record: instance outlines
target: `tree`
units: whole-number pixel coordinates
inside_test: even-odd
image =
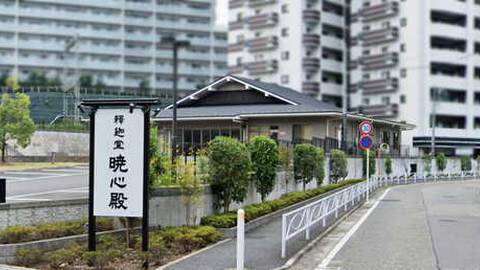
[[[374,150],[373,149],[369,151],[369,172],[370,176],[375,174],[376,170],[376,155]],[[367,176],[366,175],[366,152],[368,151],[364,151],[363,158],[363,175]]]
[[[392,175],[393,169],[393,162],[391,158],[389,157],[388,156],[385,160],[385,171],[388,177],[391,173]]]
[[[293,156],[293,152],[290,147],[280,146],[279,149],[279,164],[281,169],[283,170],[285,182],[285,193],[288,193],[288,186],[289,180],[292,176],[293,170],[293,164],[292,160]]]
[[[472,164],[470,156],[462,156],[461,159],[461,170],[464,171],[471,171],[472,169]]]
[[[98,90],[101,90],[106,87],[106,85],[103,81],[102,79],[97,79],[94,87]]]
[[[445,169],[447,164],[447,160],[444,154],[442,153],[441,153],[436,156],[436,161],[437,169],[441,172],[443,172]]]
[[[146,79],[142,79],[139,84],[139,86],[140,94],[145,96],[149,94],[148,93],[150,89],[150,84],[149,80]]]
[[[246,146],[235,138],[218,136],[209,143],[208,152],[208,157],[210,162],[209,167],[209,183],[211,184],[212,190],[218,197],[225,213],[229,212],[229,207],[232,201],[241,202],[245,199],[250,177],[251,163],[250,155]]]
[[[294,174],[295,180],[303,183],[303,189],[305,192],[306,185],[313,180],[316,175],[318,175],[318,163],[319,153],[316,147],[310,144],[299,144],[295,146],[294,153]]]
[[[48,86],[48,79],[46,76],[45,72],[37,71],[39,70],[35,70],[31,72],[30,72],[27,78],[23,83],[24,84],[27,86]]]
[[[316,167],[314,176],[317,182],[317,187],[321,186],[325,177],[325,154],[323,149],[318,147],[316,147]]]
[[[203,187],[201,184],[199,177],[195,172],[195,168],[194,164],[190,163],[185,163],[179,159],[176,160],[177,164],[176,168],[177,170],[177,180],[179,184],[181,191],[181,199],[186,208],[186,215],[185,217],[187,226],[191,226],[196,224],[196,208],[192,210],[192,207],[198,206],[201,202]]]
[[[35,126],[33,120],[31,119],[29,105],[30,107],[30,99],[28,95],[18,92],[18,81],[14,78],[7,78],[7,86],[13,88],[15,92],[11,95],[5,93],[1,96],[0,113],[0,135],[1,161],[5,163],[6,148],[8,140],[16,140],[16,143],[22,147],[27,147],[30,143],[30,139],[35,130]]]
[[[339,179],[343,179],[348,176],[347,164],[348,164],[346,155],[343,151],[334,149],[336,150],[331,150],[331,174],[330,174],[332,178],[334,183],[337,183]]]
[[[79,79],[79,86],[83,88],[92,88],[93,86],[93,77],[90,75],[81,75]]]
[[[252,178],[258,193],[260,193],[262,202],[264,202],[266,198],[273,190],[275,185],[277,172],[277,167],[279,163],[279,154],[278,147],[275,141],[268,137],[264,136],[256,136],[251,140],[249,148],[251,156],[253,175],[252,173]]]
[[[425,172],[430,173],[432,168],[432,164],[433,156],[429,154],[425,154],[422,159],[423,159],[424,165],[424,170]]]

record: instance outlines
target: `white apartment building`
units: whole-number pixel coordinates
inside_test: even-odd
[[[397,120],[403,120],[416,125],[416,129],[405,133],[402,137],[403,144],[417,147],[422,151],[429,152],[432,138],[432,119],[436,119],[434,132],[436,152],[443,152],[459,155],[479,154],[480,148],[480,0],[354,0],[351,5],[352,23],[351,76],[350,101],[352,108],[358,108],[366,114],[375,115]]]
[[[81,75],[92,75],[95,81],[101,81],[108,86],[127,91],[137,89],[141,81],[148,81],[152,90],[156,91],[173,89],[172,49],[159,44],[161,37],[174,35],[177,39],[190,41],[191,47],[179,49],[179,90],[195,90],[227,72],[227,38],[225,32],[214,30],[215,18],[214,10],[215,0],[30,0],[0,0],[0,73],[9,73],[22,79],[35,70],[43,72],[49,77],[59,77],[63,80],[75,80]],[[76,41],[73,47],[67,48],[72,39]]]
[[[330,101],[340,105],[342,100],[342,94],[345,90],[345,18],[345,0],[229,0],[229,6],[228,63],[230,72],[236,75],[259,79],[268,82],[274,82],[297,90],[326,101]]]

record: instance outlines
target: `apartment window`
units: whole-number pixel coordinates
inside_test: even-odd
[[[382,47],[382,51],[383,53],[387,53],[389,49],[388,47]]]
[[[389,105],[390,103],[390,97],[382,97],[382,103],[386,105]]]
[[[237,66],[241,66],[242,64],[242,57],[237,57],[236,60],[236,64]]]
[[[368,98],[364,98],[363,100],[363,104],[368,106],[370,104],[370,100]]]
[[[390,78],[390,71],[383,71],[381,74],[382,78],[386,78],[386,79]]]
[[[289,51],[283,51],[281,54],[281,60],[288,60],[289,58]]]
[[[433,62],[432,64],[431,62],[431,75],[447,76],[454,77],[460,77],[464,78],[466,75],[466,66],[462,65],[446,63]],[[480,72],[479,75],[480,77]]]
[[[370,74],[366,73],[367,74],[363,74],[363,79],[365,80],[369,80],[370,78]]]
[[[475,54],[480,54],[480,43],[476,42],[475,41],[474,50]]]
[[[283,14],[288,13],[288,4],[283,4],[281,7],[281,10]]]
[[[434,101],[444,102],[465,104],[466,102],[466,92],[465,90],[453,89],[444,89],[432,88],[430,91],[431,100]]]
[[[474,23],[475,30],[476,29],[480,29],[480,18],[475,18]]]
[[[474,78],[478,80],[480,80],[480,69],[479,67],[475,67],[474,74]]]
[[[281,83],[284,84],[288,84],[289,82],[289,75],[282,75],[281,78]]]
[[[241,22],[243,18],[243,16],[241,12],[240,12],[238,13],[237,14],[237,22]]]
[[[474,95],[474,104],[479,105],[480,105],[480,92],[475,92]]]
[[[282,37],[287,37],[288,35],[288,28],[283,28],[282,27],[281,32]]]
[[[407,76],[407,70],[405,69],[401,69],[400,71],[400,75],[402,78],[406,78]]]
[[[406,18],[402,18],[400,21],[400,23],[401,27],[405,27],[407,24],[407,19]]]
[[[400,98],[400,102],[401,104],[405,104],[406,102],[406,96],[405,95],[401,95]]]
[[[436,115],[435,118],[436,119],[435,123],[435,127],[441,128],[454,129],[465,129],[466,127],[466,117],[464,116],[443,115]],[[431,117],[430,120],[430,127],[432,127],[432,122],[433,117]]]
[[[400,51],[402,52],[406,52],[406,44],[401,44],[400,47]]]
[[[467,23],[467,16],[463,14],[461,14],[445,11],[440,11],[434,10],[436,11],[431,11],[431,22],[433,23],[446,24],[450,25],[455,26],[465,27]]]

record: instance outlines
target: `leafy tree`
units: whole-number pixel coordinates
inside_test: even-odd
[[[464,171],[471,171],[472,169],[472,164],[470,156],[462,156],[461,159],[461,170]]]
[[[316,176],[320,176],[318,169],[319,163],[320,153],[316,147],[310,144],[299,144],[295,146],[294,153],[294,176],[296,180],[303,183],[303,189],[305,192],[306,185],[313,180]]]
[[[436,161],[437,169],[442,172],[445,170],[447,164],[447,160],[444,154],[442,153],[441,153],[436,156]]]
[[[243,143],[234,138],[218,136],[209,143],[208,152],[208,157],[210,162],[209,167],[209,181],[212,187],[212,191],[216,194],[223,205],[223,209],[226,214],[229,210],[229,207],[232,201],[241,202],[245,199],[250,177],[251,161],[248,149]]]
[[[279,154],[278,147],[275,141],[266,136],[257,136],[252,139],[249,146],[251,157],[253,173],[252,176],[256,189],[260,193],[262,202],[264,202],[267,196],[273,191],[276,181],[277,167],[279,163]]]
[[[106,85],[103,81],[102,79],[97,79],[97,80],[94,87],[99,90],[100,90],[106,87]]]
[[[376,170],[376,153],[373,149],[369,151],[369,172],[370,176],[375,174]],[[366,152],[368,151],[364,151],[363,158],[363,175],[367,176],[366,175],[366,156],[367,158]]]
[[[389,157],[387,157],[385,161],[385,171],[388,176],[391,174],[392,174],[393,170],[393,162],[391,158]]]
[[[93,77],[90,75],[81,75],[79,79],[79,83],[80,87],[85,88],[92,88],[93,86]]]
[[[141,95],[145,95],[145,97],[148,93],[150,89],[150,84],[149,80],[145,79],[142,79],[139,84],[139,88],[140,92]]]
[[[316,164],[315,175],[314,175],[317,182],[317,187],[321,186],[325,177],[325,154],[323,149],[318,147],[316,147],[316,158],[317,162]]]
[[[334,183],[337,183],[339,179],[343,179],[348,176],[347,164],[348,164],[346,155],[343,151],[334,149],[336,150],[331,150],[331,174],[330,174]]]
[[[58,86],[56,87],[61,86],[62,86],[63,83],[62,82],[60,78],[61,77],[56,76],[56,77],[52,79],[48,79],[48,86],[52,86],[53,87]]]
[[[186,208],[186,215],[185,217],[187,226],[191,226],[196,224],[197,217],[195,213],[196,208],[201,202],[203,188],[200,181],[199,176],[195,172],[195,168],[194,164],[190,163],[185,163],[179,159],[177,159],[177,167],[176,165],[177,172],[176,176],[182,193],[181,199]]]
[[[37,71],[39,70],[35,70],[31,72],[30,72],[27,78],[23,83],[24,84],[27,86],[48,86],[49,82],[48,78],[46,76],[45,72]]]
[[[9,140],[16,140],[16,143],[22,147],[27,147],[30,143],[30,139],[35,130],[35,126],[33,120],[31,119],[29,105],[30,107],[30,99],[28,95],[18,92],[17,90],[19,86],[18,81],[14,78],[7,78],[7,86],[8,86],[15,90],[13,95],[5,94],[1,95],[0,113],[0,136],[1,158],[2,162],[5,162],[5,158],[7,142]]]
[[[292,160],[293,156],[293,151],[289,148],[284,146],[280,146],[279,149],[279,165],[284,174],[285,186],[285,193],[289,192],[288,191],[288,185],[289,181],[292,176],[293,168],[293,164]]]
[[[430,173],[432,168],[432,164],[433,156],[429,154],[425,154],[427,155],[424,155],[422,159],[423,159],[424,165],[424,171],[428,173]]]
[[[8,73],[2,73],[0,76],[0,86],[6,86],[7,78],[8,80],[9,76]]]

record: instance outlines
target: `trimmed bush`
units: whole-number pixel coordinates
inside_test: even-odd
[[[295,146],[294,153],[294,176],[296,181],[302,182],[304,192],[306,188],[306,184],[310,183],[315,177],[321,177],[323,181],[324,173],[322,164],[324,164],[323,150],[319,152],[318,148],[310,144],[299,144]]]
[[[472,162],[470,157],[468,156],[462,156],[461,159],[461,170],[464,171],[471,171],[472,169]]]
[[[217,195],[223,207],[225,213],[229,212],[229,207],[232,201],[241,202],[245,199],[250,177],[251,163],[250,155],[247,147],[242,143],[236,139],[228,137],[218,136],[209,143],[208,150],[208,157],[210,162],[209,167],[209,176],[208,180],[212,187],[212,191]]]
[[[252,179],[255,185],[257,191],[261,196],[262,203],[265,199],[274,189],[278,164],[279,166],[279,151],[276,142],[270,138],[265,136],[255,136],[249,144],[253,172]]]
[[[385,161],[385,171],[388,176],[391,174],[392,174],[393,170],[393,162],[391,158],[389,157],[387,157]]]
[[[17,249],[15,254],[16,262],[19,265],[29,267],[39,263],[43,261],[43,252],[39,249],[34,249],[20,248],[18,249]]]
[[[335,149],[331,151],[331,167],[330,171],[331,171],[330,175],[333,181],[333,183],[337,183],[339,179],[343,179],[348,176],[347,163],[347,157],[345,153],[343,151]]]
[[[364,181],[363,179],[355,179],[353,180],[340,181],[339,183],[326,185],[318,188],[306,191],[294,192],[289,193],[276,200],[268,201],[258,204],[254,204],[244,207],[245,215],[245,221],[248,222],[262,216],[297,203],[317,196],[338,188],[355,184]],[[237,216],[234,211],[223,214],[214,215],[203,217],[201,220],[201,224],[220,228],[230,228],[236,226]]]

